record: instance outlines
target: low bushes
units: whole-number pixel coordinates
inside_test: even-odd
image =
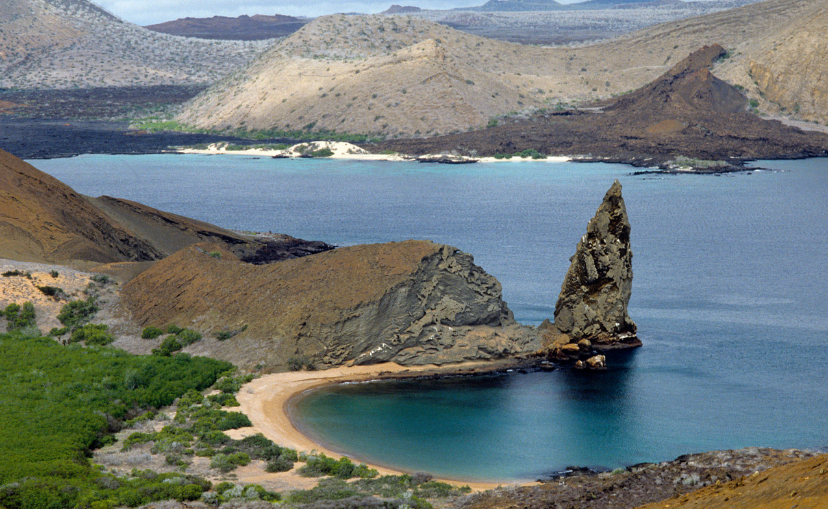
[[[306,464],[298,470],[301,475],[307,477],[333,476],[342,479],[349,479],[354,477],[365,478],[370,478],[378,476],[377,470],[368,468],[365,464],[354,465],[348,458],[342,457],[338,461],[321,453],[320,454],[310,455],[300,458],[305,460]]]

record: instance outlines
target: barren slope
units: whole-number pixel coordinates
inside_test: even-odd
[[[0,87],[43,88],[210,83],[249,61],[268,46],[271,42],[210,41],[171,36],[151,31],[123,21],[85,0],[2,0],[0,7]]]
[[[194,243],[208,241],[217,242],[250,261],[260,262],[294,257],[330,249],[325,243],[303,241],[287,237],[271,242],[249,238],[203,222],[164,212],[133,202],[107,197],[89,198],[79,194],[61,182],[8,153],[0,149],[0,258],[47,263],[76,263],[87,267],[91,264],[129,261],[136,262],[158,260]]]
[[[798,101],[800,112],[822,122],[828,121],[828,109],[818,110],[828,84],[821,76],[828,64],[819,33],[828,31],[824,2],[817,0],[771,0],[731,10],[654,27],[607,43],[577,48],[524,46],[476,37],[411,17],[331,16],[319,18],[265,53],[249,67],[210,88],[187,105],[178,120],[200,127],[244,127],[252,129],[318,129],[402,136],[426,136],[483,127],[493,117],[521,111],[603,98],[637,88],[663,74],[678,60],[703,45],[720,43],[731,55],[713,71],[716,76],[745,88],[750,98],[759,100],[761,109],[777,113],[778,105],[763,98],[783,97],[772,91],[774,85],[787,92],[785,101]],[[781,41],[784,34],[791,34],[789,57],[807,61],[805,69],[779,64],[768,73],[777,79],[755,83],[749,72],[753,62],[767,62],[775,41]],[[807,49],[805,56],[794,53],[794,47]]]

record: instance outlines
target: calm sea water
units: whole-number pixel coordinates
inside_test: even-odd
[[[630,311],[645,347],[610,359],[610,370],[602,373],[555,372],[413,382],[354,384],[319,390],[295,404],[301,427],[330,446],[363,460],[455,478],[497,480],[529,479],[572,465],[613,468],[644,461],[663,461],[688,452],[750,446],[821,448],[828,446],[828,301],[825,297],[828,265],[828,159],[759,163],[770,170],[724,176],[635,176],[623,165],[521,162],[453,167],[416,164],[260,159],[237,157],[155,155],[151,156],[93,156],[32,162],[85,194],[126,198],[230,228],[278,232],[345,245],[417,238],[451,244],[475,255],[476,262],[502,282],[504,296],[520,322],[533,325],[552,315],[560,285],[577,242],[613,179],[621,180],[632,228],[634,283]]]

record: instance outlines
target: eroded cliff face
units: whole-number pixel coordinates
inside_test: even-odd
[[[452,247],[423,241],[354,246],[259,267],[238,261],[231,253],[214,246],[193,246],[161,261],[127,284],[122,297],[139,324],[162,326],[171,323],[207,332],[246,329],[226,342],[207,339],[190,346],[187,352],[226,359],[247,368],[259,364],[275,370],[285,366],[289,358],[302,358],[319,367],[392,361],[407,365],[454,362],[531,354],[540,348],[539,332],[517,324],[502,297],[500,282],[473,263],[473,257]],[[207,254],[214,251],[221,252],[220,258]]]
[[[633,346],[640,343],[636,337],[636,326],[629,316],[627,310],[632,288],[632,252],[630,244],[630,225],[621,191],[621,184],[616,180],[605,196],[594,217],[589,222],[586,233],[578,244],[562,286],[555,309],[554,324],[559,331],[567,336],[570,342],[589,341],[593,347]]]

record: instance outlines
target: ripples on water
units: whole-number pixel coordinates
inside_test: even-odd
[[[663,461],[684,453],[749,446],[828,447],[828,387],[828,299],[824,298],[828,257],[828,159],[760,163],[774,171],[722,176],[631,176],[628,166],[563,163],[513,163],[452,167],[397,163],[374,163],[191,156],[85,156],[80,158],[32,162],[85,194],[123,197],[230,228],[279,232],[346,245],[418,238],[451,244],[475,255],[476,262],[502,281],[504,296],[520,322],[534,325],[551,316],[570,255],[613,178],[621,179],[631,222],[635,278],[630,309],[645,347],[613,358],[608,373],[584,373],[567,370],[436,381],[360,384],[325,389],[297,403],[303,427],[326,443],[365,460],[452,477],[505,480],[533,478],[572,464],[611,468],[644,461]]]

